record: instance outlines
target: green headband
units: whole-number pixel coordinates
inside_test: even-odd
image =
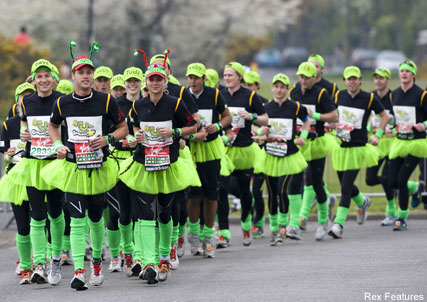
[[[402,69],[406,69],[412,72],[414,76],[416,75],[417,71],[416,67],[412,64],[406,63],[407,62],[403,63],[399,66],[399,73]]]

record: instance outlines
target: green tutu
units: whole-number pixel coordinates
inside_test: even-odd
[[[379,144],[376,147],[380,150],[382,154],[381,159],[387,156],[389,156],[391,148],[391,147],[396,139],[396,137],[388,137],[384,136],[379,140]]]
[[[133,155],[131,151],[123,150],[113,149],[111,158],[113,159],[115,158],[120,162],[130,157]]]
[[[262,173],[272,177],[278,177],[286,175],[291,175],[300,173],[304,171],[308,165],[304,157],[300,151],[288,156],[280,157],[275,156],[268,154],[263,150],[263,166]]]
[[[19,206],[22,205],[23,201],[28,201],[28,198],[26,186],[16,184],[11,181],[10,176],[7,174],[0,179],[0,201],[3,202],[10,202],[14,204]]]
[[[183,190],[191,186],[201,187],[201,183],[193,162],[192,165],[188,160],[182,159],[179,157],[177,161],[171,164],[168,169],[161,171],[146,172],[144,165],[130,158],[124,161],[120,165],[120,170],[119,179],[133,190],[149,194],[157,194],[162,193],[166,194]]]
[[[246,170],[250,169],[255,168],[255,164],[258,162],[261,155],[261,150],[257,143],[253,142],[250,146],[244,147],[240,147],[232,146],[228,154],[234,165],[236,170]]]
[[[224,154],[221,159],[220,164],[220,175],[224,177],[227,177],[231,175],[235,168],[233,163],[229,156],[226,154]]]
[[[382,152],[377,148],[370,144],[366,144],[365,146],[355,147],[348,147],[346,148],[340,147],[336,149],[332,152],[332,156],[333,168],[337,171],[359,170],[366,167],[372,167],[378,165],[378,161],[382,156]]]
[[[195,162],[205,162],[220,159],[224,153],[223,143],[220,137],[218,137],[212,141],[206,142],[198,142],[190,141],[190,145],[192,157]]]
[[[117,181],[118,165],[114,160],[109,158],[103,163],[103,167],[99,169],[78,169],[77,164],[66,160],[55,160],[50,164],[43,168],[40,174],[43,179],[50,185],[64,192],[85,195],[95,195],[104,193],[112,189],[115,185]]]
[[[339,144],[335,138],[330,135],[324,135],[314,139],[306,139],[304,146],[300,147],[302,154],[307,161],[315,160],[319,159],[324,158],[331,153],[335,149],[339,147]]]
[[[30,158],[23,158],[9,173],[10,181],[18,185],[29,187],[33,187],[39,190],[44,191],[49,191],[55,189],[55,187],[45,181],[40,175],[42,169],[47,166],[51,163],[57,160],[41,160]]]
[[[423,139],[403,140],[396,138],[393,143],[390,150],[389,157],[390,159],[394,159],[399,157],[404,158],[410,155],[420,158],[427,158],[427,141],[425,138]]]
[[[179,149],[179,158],[192,161],[193,160],[190,150],[188,146],[185,146],[184,149]]]

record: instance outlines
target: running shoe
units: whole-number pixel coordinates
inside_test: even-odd
[[[20,285],[29,284],[31,283],[31,279],[32,271],[30,270],[24,270],[20,272]]]
[[[357,213],[356,220],[357,224],[362,225],[365,221],[367,217],[367,210],[371,204],[371,199],[367,196],[365,196],[365,200],[364,204],[360,207],[357,207]]]
[[[337,199],[335,195],[330,194],[328,201],[329,213],[328,211],[329,215],[329,219],[331,220],[332,219],[333,211],[334,210]]]
[[[161,260],[158,266],[158,271],[159,269],[158,276],[158,280],[161,282],[165,281],[170,277],[171,273],[171,265],[169,261],[167,260]]]
[[[287,226],[286,231],[286,237],[287,237],[291,239],[297,240],[301,240],[301,229],[296,227]]]
[[[235,212],[241,210],[241,203],[240,199],[236,198],[233,200],[233,204],[230,210],[231,212]]]
[[[271,235],[270,246],[275,246],[283,242],[283,241],[280,235],[279,230],[278,230],[274,232],[273,231]]]
[[[418,207],[421,202],[421,194],[424,190],[425,185],[424,181],[420,181],[418,185],[417,189],[415,193],[411,195],[412,197],[411,202],[411,206],[414,208]]]
[[[255,239],[259,239],[264,237],[264,231],[262,226],[255,226],[251,229],[252,235],[252,237]]]
[[[399,218],[395,220],[394,224],[393,231],[397,231],[406,230],[407,228],[407,224],[405,220],[401,217],[399,217]]]
[[[59,283],[62,278],[62,273],[61,260],[59,259],[57,260],[51,259],[50,266],[50,268],[48,276],[48,282],[53,285],[55,285],[59,284]]]
[[[16,261],[17,267],[16,265],[15,274],[19,276],[21,275],[21,273],[22,269],[20,265],[20,261],[18,261],[20,260]]]
[[[283,243],[285,241],[286,237],[286,226],[279,226],[278,233],[279,231],[279,235]]]
[[[70,252],[71,251],[66,251],[62,250],[61,255],[61,265],[65,266],[70,265],[74,264],[73,263],[71,259]]]
[[[200,255],[201,255],[200,250],[200,244],[201,246],[199,235],[188,234],[188,240],[190,244],[191,248],[190,246],[191,253],[193,256]]]
[[[102,273],[102,260],[101,258],[97,259],[93,258],[91,262],[91,277],[90,275],[89,283],[94,286],[99,286],[103,283],[104,279],[104,277]]]
[[[85,275],[85,269],[83,269],[75,271],[73,278],[71,282],[71,288],[75,289],[79,291],[88,289],[88,288]]]
[[[393,226],[397,218],[398,217],[386,215],[384,219],[382,220],[381,225],[382,226]]]
[[[34,269],[33,273],[31,277],[31,282],[40,284],[47,283],[48,281],[48,277],[46,272],[46,268],[44,264],[37,264]]]
[[[177,251],[177,256],[179,257],[183,257],[185,252],[185,240],[184,236],[179,236],[178,240]]]
[[[141,270],[142,272],[142,268],[141,261],[139,260],[135,260],[135,261],[132,266],[131,270],[132,272],[132,276],[140,276]]]
[[[304,231],[307,229],[307,219],[306,219],[302,217],[300,217],[300,229]]]
[[[340,224],[336,223],[334,223],[328,233],[331,236],[335,239],[339,239],[343,237],[343,228]]]
[[[179,258],[177,256],[177,244],[173,244],[171,245],[170,260],[171,268],[172,270],[176,270],[178,268],[179,264]]]
[[[110,262],[108,269],[108,270],[110,273],[117,272],[121,272],[122,269],[121,268],[120,257],[113,257]]]
[[[149,264],[150,265],[146,265],[141,271],[139,275],[139,278],[143,280],[146,280],[149,285],[158,283],[158,270],[156,266]]]
[[[244,231],[243,229],[243,235],[242,242],[243,246],[250,246],[252,242],[251,237],[250,231]]]
[[[131,277],[133,274],[132,269],[133,263],[133,259],[132,254],[125,254],[124,256],[125,258],[124,271],[127,277]]]
[[[215,252],[213,243],[214,239],[211,237],[212,238],[205,237],[203,240],[203,245],[202,243],[203,249],[203,256],[206,258],[214,258],[215,256]]]
[[[230,240],[226,238],[222,235],[221,234],[217,242],[216,248],[218,249],[227,248],[230,244]]]
[[[328,231],[328,223],[324,223],[326,224],[320,225],[318,226],[316,230],[315,237],[316,240],[319,241],[323,240],[326,235],[327,235]]]

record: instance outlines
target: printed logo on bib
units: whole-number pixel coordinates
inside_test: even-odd
[[[14,139],[10,140],[10,147],[12,147],[16,148],[15,154],[16,154],[12,159],[12,163],[15,164],[19,162],[22,159],[22,155],[25,150],[26,146],[26,143],[23,142],[19,139]]]
[[[204,126],[212,124],[213,109],[199,109],[198,113],[200,120],[202,126]]]
[[[47,158],[52,156],[56,154],[56,151],[50,139],[48,131],[49,119],[51,118],[48,116],[30,116],[32,117],[27,117],[29,129],[31,136],[31,142],[30,155],[36,158],[41,159]]]
[[[50,117],[48,116],[31,116],[27,117],[30,134],[32,138],[36,137],[41,138],[49,137],[48,129]]]
[[[75,143],[74,148],[75,146],[76,161],[78,169],[91,169],[102,168],[102,161],[103,153],[102,156],[96,156],[95,152],[94,151],[90,146],[90,144],[88,140],[84,143]]]
[[[243,107],[228,107],[229,110],[232,117],[232,127],[235,128],[245,128],[245,119],[239,116],[238,113],[238,112],[246,109]]]
[[[146,147],[145,150],[145,170],[150,172],[153,171],[159,171],[168,169],[170,165],[170,151],[169,146],[165,146],[163,147],[159,146],[156,146],[152,147]]]
[[[362,127],[363,118],[365,111],[366,110],[351,107],[343,106],[339,106],[338,108],[339,124],[344,124],[351,125],[356,129],[361,129]]]
[[[302,105],[308,108],[313,112],[317,111],[316,110],[316,106],[314,105],[304,105],[306,104]],[[316,125],[316,120],[315,120],[311,118],[309,118],[310,124],[311,126]],[[301,119],[297,118],[297,125],[303,125],[303,123]]]
[[[397,137],[400,139],[409,140],[414,138],[413,126],[416,122],[416,111],[415,107],[403,106],[394,106],[393,108],[395,115],[396,123]]]
[[[292,119],[270,118],[269,120],[270,128],[270,132],[268,138],[283,138],[286,140],[291,140],[292,138],[293,121]]]
[[[73,143],[87,142],[88,138],[102,136],[102,116],[98,116],[94,117],[67,117],[66,119],[68,131],[68,140]]]
[[[372,110],[372,118],[371,123],[374,129],[375,128],[379,128],[380,123],[381,119],[381,116],[379,114],[375,114],[374,110],[373,112]],[[392,129],[392,127],[391,125],[387,125],[386,128],[388,129]],[[387,114],[391,116],[390,111],[391,110],[384,110],[388,113]]]
[[[162,147],[170,145],[174,142],[172,137],[168,138],[162,138],[159,131],[160,127],[172,128],[172,121],[163,121],[161,122],[140,122],[140,129],[142,129],[144,134],[144,141],[143,145],[146,147]]]

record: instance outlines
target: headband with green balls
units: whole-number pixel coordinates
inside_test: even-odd
[[[89,65],[93,67],[94,69],[94,65],[92,61],[93,51],[98,52],[100,48],[100,46],[97,41],[93,41],[91,44],[91,48],[89,58],[85,56],[81,56],[76,59],[75,58],[73,54],[73,47],[77,46],[77,43],[74,41],[70,41],[70,55],[73,61],[72,68],[72,70],[76,70],[85,65]]]

